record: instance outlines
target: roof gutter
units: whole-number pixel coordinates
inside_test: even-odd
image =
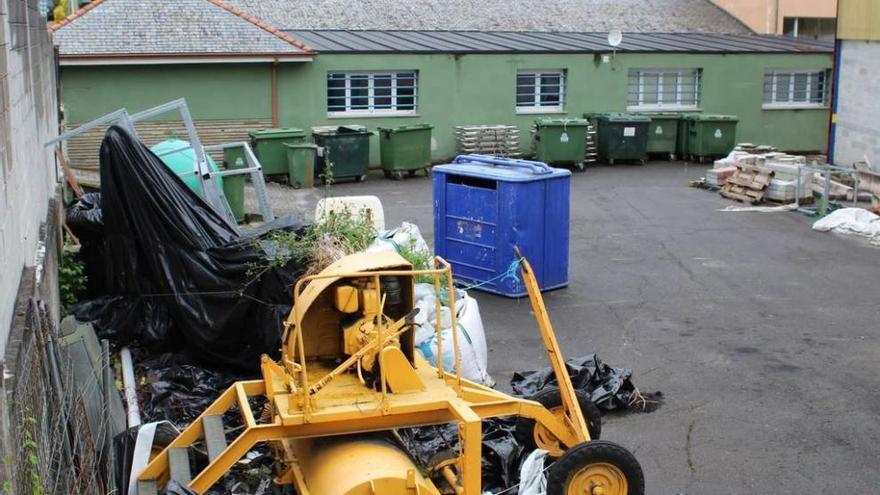
[[[226,64],[267,63],[300,63],[313,61],[315,53],[306,53],[302,54],[219,54],[215,55],[199,54],[154,54],[134,55],[128,54],[112,55],[60,55],[59,60],[60,66],[103,66],[126,65],[162,65],[185,64],[211,64],[222,63]]]

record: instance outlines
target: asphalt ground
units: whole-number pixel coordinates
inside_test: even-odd
[[[880,381],[878,377],[880,318],[880,250],[861,241],[810,230],[812,219],[800,213],[739,213],[718,211],[731,203],[716,193],[687,187],[687,180],[701,176],[706,166],[656,162],[643,166],[597,166],[572,177],[569,287],[544,294],[563,351],[568,357],[596,353],[610,365],[633,368],[635,384],[644,392],[662,391],[666,404],[651,414],[606,415],[603,437],[632,449],[644,468],[648,494],[880,494]],[[501,389],[508,389],[511,373],[548,365],[528,302],[476,292],[489,344],[489,369]],[[383,201],[388,226],[408,221],[418,224],[431,244],[433,235],[431,179],[422,177],[395,182],[374,173],[364,184],[342,183],[330,187],[330,195],[377,195]],[[298,191],[272,184],[270,194],[277,210],[309,214],[324,190]]]

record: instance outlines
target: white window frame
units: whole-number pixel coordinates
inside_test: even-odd
[[[326,78],[327,88],[326,102],[328,118],[342,117],[400,117],[417,116],[418,98],[419,74],[417,70],[393,70],[391,71],[329,71]],[[398,80],[402,74],[413,74],[413,95],[403,95],[402,97],[413,99],[413,109],[397,109],[397,100]],[[330,80],[332,76],[344,75],[345,110],[331,110],[330,97]],[[363,76],[367,75],[367,96],[355,96],[355,98],[367,98],[369,108],[363,109],[352,109],[352,76]],[[390,95],[375,95],[375,81],[377,77],[391,77]],[[391,108],[375,108],[375,98],[390,98],[391,102]]]
[[[565,69],[557,69],[555,70],[518,70],[516,73],[514,100],[516,114],[540,114],[561,113],[565,113],[566,75]],[[542,78],[545,76],[559,76],[559,105],[541,105],[540,101],[542,94]],[[521,105],[516,101],[519,95],[519,80],[520,76],[535,76],[534,89],[532,94],[534,103],[531,105]]]
[[[702,68],[639,68],[630,70],[627,75],[627,111],[654,111],[663,110],[696,111],[700,110],[702,101]],[[645,103],[645,93],[644,89],[646,75],[657,73],[656,95],[658,103]],[[675,75],[675,101],[671,103],[659,102],[664,92],[664,80],[671,75]],[[689,94],[683,89],[682,78],[694,74],[695,86],[695,103],[681,103],[685,96]],[[633,89],[631,82],[634,72],[637,79],[636,90],[637,88],[636,105],[631,104],[630,95]]]
[[[764,73],[762,100],[762,108],[768,110],[809,109],[825,109],[829,108],[831,74],[829,69],[810,69],[804,70],[786,69],[784,70],[769,70]],[[795,101],[795,91],[794,76],[807,74],[806,92],[808,99],[812,99],[812,93],[813,75],[822,74],[824,85],[821,102],[805,101]],[[784,101],[777,101],[777,86],[780,75],[789,77],[788,99]],[[766,99],[768,95],[766,89],[769,81],[770,87],[770,102]]]

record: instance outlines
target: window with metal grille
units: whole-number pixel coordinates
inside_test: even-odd
[[[769,71],[764,74],[763,101],[765,108],[818,107],[827,107],[829,71],[825,70],[811,71]]]
[[[701,82],[701,69],[638,69],[628,71],[628,92],[627,103],[628,109],[635,110],[670,109],[698,109],[700,104]]]
[[[417,103],[417,86],[418,76],[416,71],[403,71],[401,72],[328,72],[327,101],[328,115],[415,115]]]
[[[516,94],[516,109],[518,113],[533,113],[558,112],[564,110],[565,72],[561,70],[549,71],[529,71],[517,71]]]

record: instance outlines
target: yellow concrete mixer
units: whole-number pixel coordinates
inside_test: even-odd
[[[357,254],[343,258],[317,275],[301,278],[294,288],[294,306],[287,320],[280,362],[262,357],[262,379],[234,383],[138,475],[139,495],[152,495],[173,479],[202,495],[259,442],[269,442],[276,448],[277,484],[292,484],[299,495],[402,495],[481,495],[481,421],[504,416],[519,416],[518,430],[527,429],[527,444],[548,450],[553,461],[547,472],[548,495],[642,495],[645,487],[641,468],[631,452],[614,443],[591,438],[589,424],[598,432],[597,409],[573,388],[530,264],[521,258],[520,269],[546,350],[559,386],[530,400],[513,397],[461,378],[457,331],[452,333],[455,369],[444,369],[441,358],[436,369],[414,350],[414,286],[416,277],[432,279],[437,294],[445,293],[450,307],[455,307],[451,267],[442,258],[434,258],[434,269],[416,270],[395,252]],[[458,425],[458,450],[429,465],[418,465],[402,446],[395,429],[450,423]],[[222,415],[236,409],[245,424],[228,443]],[[442,346],[440,322],[436,327],[438,347]],[[458,328],[452,311],[452,328]]]

